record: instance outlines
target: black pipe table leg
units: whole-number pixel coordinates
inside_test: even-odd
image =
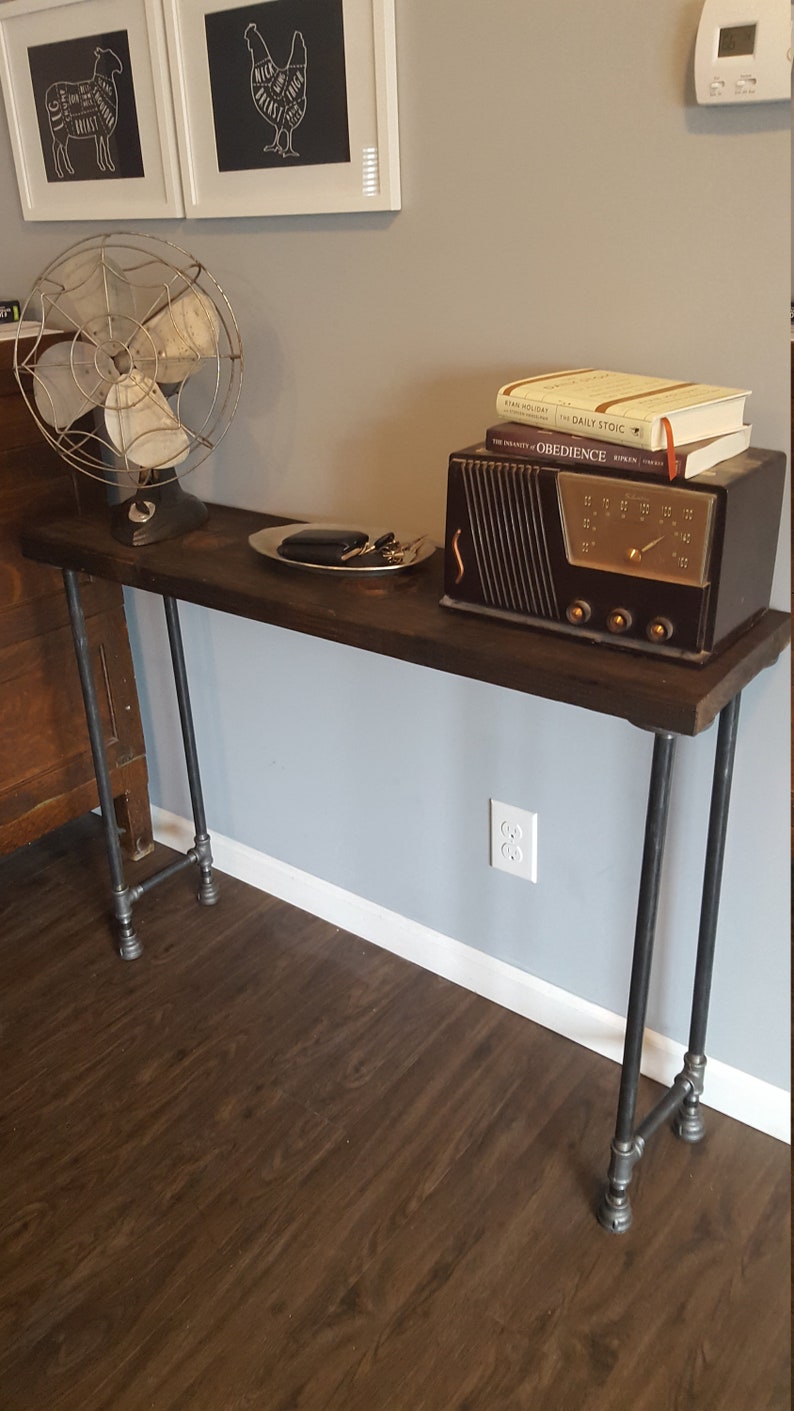
[[[704,1125],[700,1103],[706,1063],[705,1046],[727,826],[741,695],[737,694],[720,713],[714,768],[695,974],[688,1048],[681,1077],[689,1080],[689,1089],[673,1124],[674,1130],[680,1138],[691,1143],[699,1142],[704,1134]]]
[[[133,895],[125,880],[123,861],[114,809],[111,783],[97,694],[90,656],[90,650],[77,573],[65,568],[63,574],[94,767],[98,790],[113,897],[113,905],[118,937],[118,948],[122,959],[133,960],[140,955],[142,948],[132,923]]]
[[[192,851],[200,869],[200,879],[197,898],[202,905],[214,905],[220,893],[212,869],[211,841],[207,829],[197,750],[177,602],[172,597],[164,596],[163,600],[173,667],[195,829],[195,845]]]
[[[632,1217],[628,1188],[634,1166],[642,1152],[644,1141],[635,1134],[635,1117],[660,886],[676,738],[671,732],[655,733],[636,921],[633,959],[616,1124],[607,1184],[598,1212],[599,1222],[608,1230],[619,1233],[629,1229]]]

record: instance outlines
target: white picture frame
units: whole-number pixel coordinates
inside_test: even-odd
[[[114,220],[180,217],[184,214],[163,14],[161,0],[6,0],[0,7],[0,74],[24,219],[29,221]]]
[[[394,0],[224,0],[164,0],[175,114],[186,215],[193,217],[276,216],[361,211],[394,211],[400,209],[400,190]],[[276,102],[267,85],[279,69],[278,84],[292,83],[291,120],[278,131],[265,114]],[[347,119],[348,155],[339,147],[316,145],[331,140],[341,96]],[[254,29],[272,46],[272,57],[256,59]],[[343,62],[332,72],[333,55],[343,54]],[[254,101],[255,73],[259,74],[258,104]],[[223,95],[223,103],[213,104],[214,94]],[[325,103],[329,121],[323,121]]]

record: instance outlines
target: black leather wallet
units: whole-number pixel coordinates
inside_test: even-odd
[[[278,546],[278,554],[286,559],[297,562],[325,565],[340,565],[344,563],[343,556],[353,550],[360,549],[367,543],[368,537],[364,531],[356,530],[314,528],[296,532],[286,537]]]

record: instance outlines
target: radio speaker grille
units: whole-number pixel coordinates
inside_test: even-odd
[[[459,462],[475,557],[485,603],[491,607],[510,610],[540,618],[556,619],[560,616],[539,497],[538,468],[531,464],[522,465],[493,461],[463,459]]]

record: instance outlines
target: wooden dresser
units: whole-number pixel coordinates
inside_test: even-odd
[[[69,468],[43,438],[17,386],[13,370],[14,338],[0,338],[0,854],[5,854],[98,805],[97,791],[61,573],[23,558],[18,546],[19,526],[104,499],[104,487]],[[102,683],[101,705],[110,759],[116,815],[125,852],[134,859],[152,850],[152,839],[145,751],[121,587],[85,576],[83,591],[89,637],[95,655],[96,679]]]

